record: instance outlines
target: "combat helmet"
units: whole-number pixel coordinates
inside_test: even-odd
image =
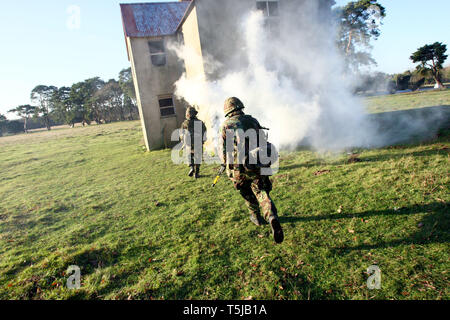
[[[227,99],[224,104],[224,109],[225,117],[229,115],[231,113],[235,111],[241,110],[245,108],[243,103],[238,98],[234,97],[231,97]]]
[[[188,119],[190,118],[194,118],[198,113],[198,112],[194,107],[190,106],[186,109],[186,118]]]

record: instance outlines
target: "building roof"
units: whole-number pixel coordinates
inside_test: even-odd
[[[120,4],[125,35],[127,37],[152,37],[170,35],[175,34],[192,1],[182,1],[178,2],[148,3]]]

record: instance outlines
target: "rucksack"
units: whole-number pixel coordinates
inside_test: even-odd
[[[245,143],[245,152],[244,163],[239,167],[249,172],[267,175],[271,175],[270,167],[277,161],[279,156],[277,148],[267,140],[267,134],[262,135],[263,139],[261,142],[259,131],[262,130],[269,130],[269,129],[262,127],[256,119],[249,115],[242,115],[239,119],[242,125],[241,128],[245,131],[249,129],[255,129],[257,132],[257,146],[250,151],[250,144],[247,140]]]

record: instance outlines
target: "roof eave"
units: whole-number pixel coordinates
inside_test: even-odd
[[[178,32],[181,27],[184,23],[191,12],[194,6],[195,2],[195,0],[191,0],[189,6],[187,8],[185,13],[178,26],[177,27],[176,32]]]

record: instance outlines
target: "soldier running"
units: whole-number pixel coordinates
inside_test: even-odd
[[[195,179],[199,178],[200,166],[202,162],[203,150],[203,145],[206,140],[206,127],[204,123],[196,117],[198,113],[195,108],[190,106],[186,111],[186,120],[182,124],[181,128],[184,135],[180,138],[184,139],[186,150],[189,154],[189,164],[190,170],[188,174],[191,178],[194,174]],[[196,147],[196,143],[201,145]],[[188,137],[184,134],[189,133]]]
[[[276,207],[269,194],[272,189],[272,183],[267,175],[261,175],[260,168],[243,164],[238,161],[237,148],[237,138],[235,137],[232,144],[234,147],[232,157],[227,156],[227,152],[231,152],[226,148],[227,131],[231,130],[235,133],[239,128],[245,132],[250,129],[255,129],[257,134],[262,128],[257,120],[249,115],[243,113],[244,105],[237,97],[227,98],[224,105],[224,109],[226,120],[222,126],[221,133],[223,151],[221,155],[223,166],[226,166],[229,178],[233,181],[234,185],[244,199],[247,207],[250,213],[250,219],[255,225],[260,226],[267,221],[271,227],[275,243],[282,243],[284,236],[278,217]],[[245,154],[249,155],[248,144],[248,140],[245,143]],[[263,214],[264,220],[261,216],[261,209]],[[230,157],[232,159],[230,164]]]

